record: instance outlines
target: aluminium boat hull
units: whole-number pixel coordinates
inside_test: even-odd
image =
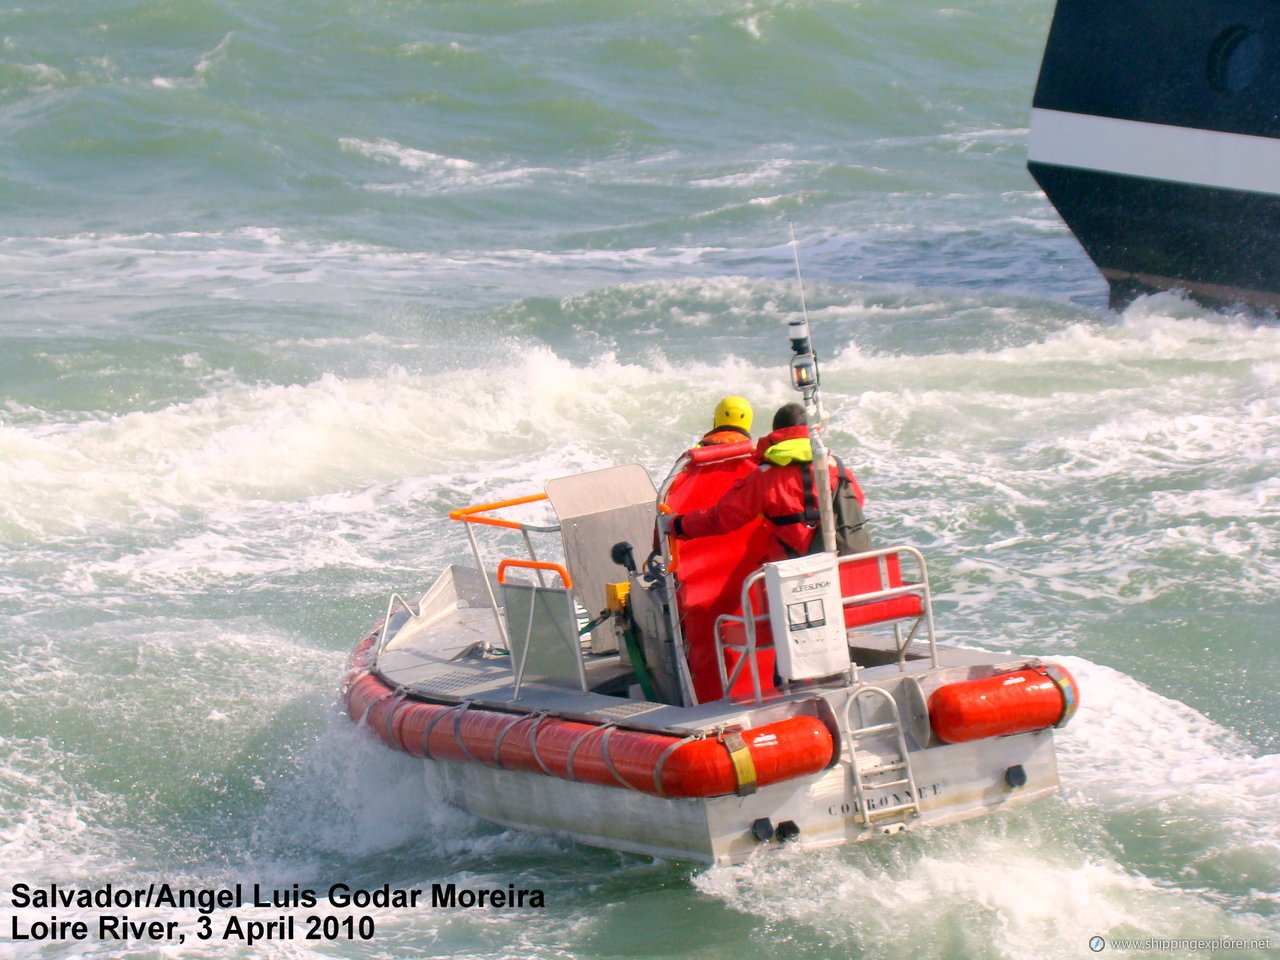
[[[423,755],[404,743],[402,715],[420,704],[496,713],[518,720],[538,716],[680,740],[694,736],[714,737],[724,729],[758,730],[787,716],[822,717],[833,735],[830,756],[820,770],[746,791],[706,797],[661,796],[615,783],[607,785],[566,778],[562,759],[544,758],[559,774],[499,766],[474,743],[470,754],[452,747],[423,758],[424,774],[435,794],[460,809],[497,825],[625,852],[710,864],[735,864],[772,845],[817,849],[900,831],[952,823],[1038,800],[1057,792],[1058,776],[1052,728],[957,743],[941,742],[931,730],[926,710],[930,691],[1025,670],[1028,660],[941,645],[936,666],[917,649],[908,660],[863,669],[860,682],[809,686],[761,703],[726,701],[689,707],[643,703],[627,697],[532,686],[517,694],[498,657],[467,658],[470,636],[486,622],[478,603],[433,618],[424,602],[415,618],[407,606],[395,609],[379,652],[380,630],[358,643],[349,666],[346,703],[353,720],[370,728],[390,745]],[[890,728],[856,738],[853,730],[882,726],[894,713],[901,714],[907,735]],[[454,730],[452,718],[437,725],[432,743],[448,743]],[[892,769],[905,760],[913,771],[914,791]],[[855,637],[867,657],[879,648],[875,637]],[[596,672],[619,667],[617,654],[600,657]],[[862,694],[870,686],[888,696]],[[870,710],[853,707],[859,697]],[[478,573],[465,574],[473,586]],[[856,763],[862,786],[852,774]]]

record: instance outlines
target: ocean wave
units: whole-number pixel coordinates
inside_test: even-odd
[[[1244,743],[1193,710],[1158,695],[1121,673],[1076,657],[1057,657],[1074,672],[1083,692],[1081,709],[1058,738],[1064,797],[966,824],[923,831],[893,841],[873,840],[847,851],[760,858],[739,866],[713,868],[696,878],[698,889],[737,910],[769,918],[775,926],[807,928],[830,948],[877,956],[899,951],[920,955],[919,943],[947,944],[947,953],[1046,958],[1079,956],[1092,937],[1235,938],[1254,940],[1277,936],[1267,892],[1280,878],[1280,841],[1273,813],[1280,790],[1280,757],[1252,755]],[[1141,847],[1148,825],[1140,812],[1159,806],[1159,823],[1179,822],[1178,856],[1148,858],[1119,846]],[[1248,862],[1248,874],[1224,885],[1227,864]]]

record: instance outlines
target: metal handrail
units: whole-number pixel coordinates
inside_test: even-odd
[[[740,674],[744,661],[749,661],[756,704],[764,702],[755,655],[758,650],[755,624],[768,620],[768,614],[755,614],[750,593],[755,584],[764,578],[764,569],[755,571],[743,581],[740,603],[741,615],[720,615],[713,626],[717,660],[725,697]],[[930,648],[931,666],[936,669],[939,665],[931,596],[925,560],[919,549],[908,546],[893,546],[837,558],[837,565],[894,555],[908,554],[918,563],[921,580],[875,591],[841,596],[842,609],[903,595],[919,595],[922,602],[922,615]],[[744,628],[744,643],[730,643],[722,637],[721,626],[725,623],[741,623]],[[743,650],[743,658],[728,675],[724,666],[724,653],[727,646]],[[895,623],[895,635],[900,666],[905,662],[905,651],[916,632],[914,628],[903,643],[900,631]],[[883,562],[880,566],[882,584],[887,580],[887,567]],[[852,680],[858,680],[859,666],[853,664]]]
[[[389,637],[389,631],[391,619],[391,615],[395,608],[397,601],[408,611],[411,619],[418,619],[421,615],[421,610],[415,613],[411,605],[397,593],[393,593],[388,602],[386,614],[384,618],[380,637],[375,650],[374,663],[377,664],[383,652]]]
[[[858,605],[892,597],[913,594],[920,596],[922,604],[922,613],[929,645],[931,666],[936,670],[939,666],[936,634],[927,564],[921,551],[911,546],[901,545],[868,551],[839,558],[838,564],[897,555],[908,555],[917,563],[920,578],[919,582],[904,583],[901,587],[888,587],[876,592],[855,595],[850,598],[842,597],[842,601],[856,600]],[[897,624],[894,632],[898,643],[898,661],[900,666],[904,665],[906,648],[914,637],[916,631],[914,627],[904,642]],[[879,565],[882,585],[887,579],[887,567],[883,562]]]
[[[555,533],[561,530],[559,523],[552,525],[529,524],[482,515],[493,511],[548,500],[546,492],[458,509],[449,513],[449,519],[464,523],[475,562],[481,573],[482,579],[499,635],[508,647],[511,640],[501,612],[501,608],[488,576],[484,572],[486,567],[474,529],[476,524],[520,531],[532,562],[540,565],[529,533]],[[541,567],[536,567],[539,584],[545,586]],[[487,653],[491,647],[487,639],[481,648]]]
[[[549,495],[542,493],[459,509],[450,512],[449,519],[466,523],[486,525],[533,532],[557,532],[561,529],[558,523],[550,526],[528,524],[481,515],[495,510],[547,500]]]
[[[758,702],[762,700],[758,668],[755,660],[754,623],[766,621],[768,617],[767,613],[752,617],[751,639],[748,644],[742,644],[743,654],[731,673],[726,674],[723,654],[725,646],[738,647],[738,644],[730,644],[720,640],[721,624],[726,623],[737,623],[745,625],[747,621],[745,617],[725,614],[717,618],[713,627],[717,641],[718,665],[722,687],[727,694],[737,680],[745,663],[749,665]]]
[[[743,612],[741,616],[723,615],[717,619],[714,625],[714,637],[716,644],[716,655],[722,679],[724,695],[729,696],[728,692],[740,673],[744,662],[749,662],[756,704],[763,703],[763,693],[759,678],[759,671],[756,663],[757,641],[755,624],[768,618],[767,614],[755,614],[750,594],[753,587],[764,578],[765,573],[762,567],[744,579],[740,595],[740,607]],[[741,644],[728,644],[722,639],[720,627],[722,622],[739,622],[743,624],[745,642]],[[730,676],[726,677],[723,667],[725,646],[741,647],[744,655]]]
[[[526,561],[508,557],[500,562],[497,569],[497,580],[500,585],[505,583],[505,576],[507,569],[513,567],[523,569],[543,570],[557,573],[560,577],[566,590],[572,589],[573,584],[570,575],[563,565],[551,562],[532,560]]]
[[[664,503],[672,485],[677,476],[693,461],[686,451],[675,463],[659,487],[657,494],[657,502]]]
[[[572,581],[567,570],[561,564],[539,561],[530,561],[508,558],[500,562],[497,573],[497,580],[500,586],[507,586],[506,571],[511,568],[553,571],[561,578],[564,586],[556,591],[564,596],[570,618],[574,613],[572,594]],[[514,666],[514,699],[519,700],[528,658],[533,644],[533,631],[537,606],[538,590],[547,591],[545,585],[525,587],[521,587],[532,591],[523,642],[520,646],[520,654]],[[588,687],[580,645],[574,644],[574,650],[579,684],[584,693]]]

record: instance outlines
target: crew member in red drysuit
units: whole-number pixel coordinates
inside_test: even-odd
[[[818,527],[815,499],[805,497],[813,456],[803,406],[789,402],[775,413],[772,432],[761,441],[762,461],[758,468],[740,479],[712,506],[670,518],[667,526],[678,538],[687,539],[726,533],[740,528],[759,515],[770,521],[772,535],[765,561],[775,561],[808,554]],[[854,474],[845,470],[860,505],[865,497]],[[833,462],[829,467],[832,490],[839,479]]]

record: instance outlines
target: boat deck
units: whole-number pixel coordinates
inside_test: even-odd
[[[377,671],[391,687],[417,698],[439,702],[464,703],[511,712],[545,712],[585,722],[615,724],[637,729],[693,734],[709,732],[726,725],[758,723],[764,715],[797,701],[810,700],[822,689],[848,686],[844,680],[799,685],[758,705],[753,700],[721,701],[688,707],[635,699],[629,696],[630,666],[619,654],[584,655],[588,692],[572,687],[526,679],[517,693],[509,655],[484,655],[481,640],[501,645],[490,609],[458,608],[429,623],[411,620],[403,609],[392,615],[391,639],[378,659]],[[863,669],[860,676],[865,682],[879,683],[932,672],[927,643],[909,644],[905,661],[900,664],[892,635],[851,631],[850,642],[854,659]],[[1005,655],[939,644],[939,670],[996,664],[1008,659]]]

